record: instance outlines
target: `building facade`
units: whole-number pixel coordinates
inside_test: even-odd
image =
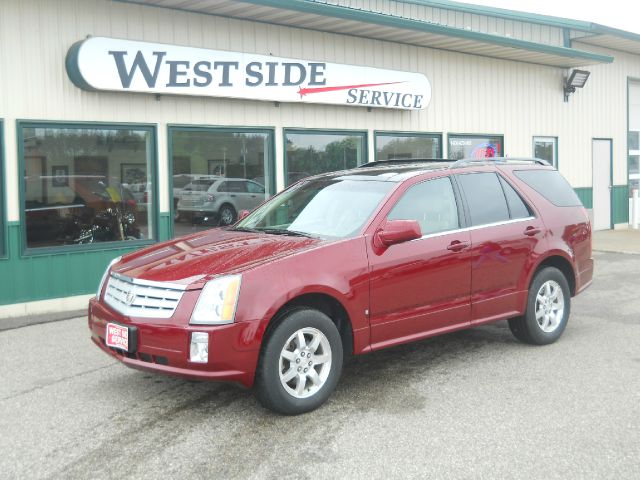
[[[82,306],[111,259],[145,245],[235,220],[238,214],[305,176],[386,159],[483,156],[542,157],[557,166],[590,211],[597,230],[628,226],[632,189],[638,189],[640,152],[640,36],[591,23],[442,1],[304,0],[181,1],[175,0],[1,0],[0,17],[0,195],[0,317]],[[568,81],[588,79],[571,93]]]

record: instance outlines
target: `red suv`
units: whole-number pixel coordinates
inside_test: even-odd
[[[592,281],[591,228],[587,213],[567,181],[553,168],[538,160],[497,159],[490,161],[426,162],[418,164],[378,164],[304,179],[274,197],[231,227],[213,229],[152,246],[115,260],[106,271],[96,297],[89,302],[89,325],[95,345],[130,367],[196,379],[233,381],[254,389],[261,403],[286,415],[310,411],[325,402],[337,384],[346,357],[504,319],[517,339],[530,344],[548,344],[558,339],[567,325],[571,299]]]

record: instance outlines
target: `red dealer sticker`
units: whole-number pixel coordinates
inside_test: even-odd
[[[106,345],[115,348],[127,351],[129,350],[129,333],[128,328],[115,324],[107,323],[106,328],[106,334],[105,339]]]

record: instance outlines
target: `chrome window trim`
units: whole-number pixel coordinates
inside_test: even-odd
[[[411,241],[419,241],[419,240],[437,237],[449,234],[462,233],[469,231],[479,230],[479,229],[499,226],[534,220],[537,217],[531,216],[522,218],[514,219],[486,224],[468,227],[429,234],[424,235],[421,237]]]
[[[111,272],[111,275],[118,279],[131,283],[143,286],[158,288],[163,289],[167,289],[184,291],[188,288],[186,285],[164,282],[145,280],[129,277],[115,272]]]

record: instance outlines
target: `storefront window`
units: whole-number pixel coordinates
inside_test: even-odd
[[[428,134],[412,133],[404,134],[389,132],[378,132],[375,137],[376,151],[376,160],[417,159],[436,159],[442,157],[442,139],[441,135],[435,134]]]
[[[450,160],[457,160],[465,158],[477,159],[495,157],[501,157],[504,155],[503,148],[504,143],[503,136],[487,135],[464,135],[450,134],[448,138],[449,149],[448,156]]]
[[[557,137],[533,137],[533,154],[535,158],[546,160],[552,165],[556,167],[558,166],[557,159]]]
[[[268,130],[241,130],[175,127],[170,130],[173,166],[173,193],[174,235],[179,236],[203,229],[235,223],[240,212],[244,210],[252,210],[273,194],[274,183],[272,151],[273,141],[273,132]]]
[[[287,130],[285,134],[286,154],[285,171],[287,172],[286,185],[290,185],[303,178],[316,174],[353,168],[365,162],[367,157],[366,152],[366,134],[358,132],[338,132],[304,131]]]
[[[153,133],[151,128],[111,126],[57,126],[22,124],[19,128],[23,154],[24,182],[23,208],[27,247],[32,248],[142,240],[152,238],[152,185]]]

